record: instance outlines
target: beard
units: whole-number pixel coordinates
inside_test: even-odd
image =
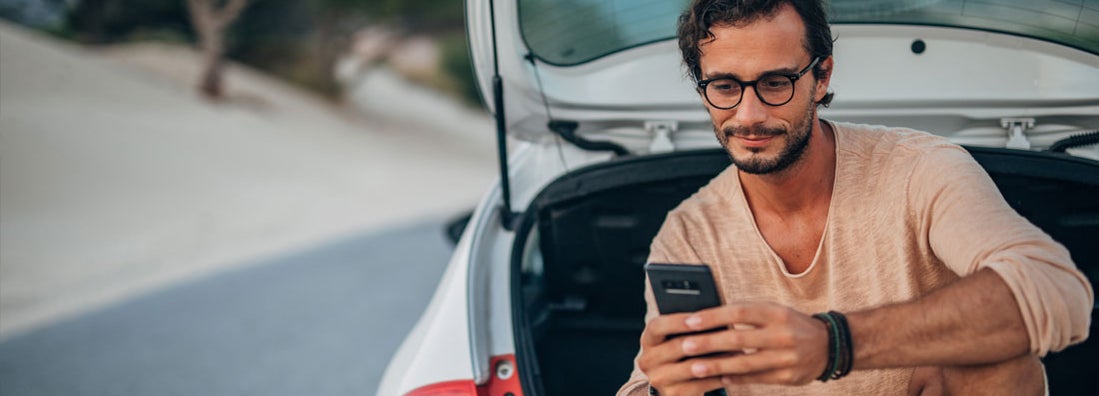
[[[760,126],[749,127],[741,126],[731,126],[717,131],[719,140],[725,148],[735,166],[740,170],[750,174],[769,174],[783,171],[799,161],[804,154],[809,144],[812,128],[813,110],[811,106],[805,117],[796,124],[789,131],[783,128]],[[786,144],[774,158],[765,158],[758,154],[763,150],[756,148],[748,148],[754,155],[749,155],[744,158],[737,158],[730,146],[729,140],[734,136],[778,137],[783,135],[787,136]]]

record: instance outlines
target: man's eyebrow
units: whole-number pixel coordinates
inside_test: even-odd
[[[704,75],[704,80],[721,79],[726,79],[730,78],[739,81],[749,81],[749,80],[740,78],[736,73],[718,72],[716,73]],[[762,72],[757,76],[761,77],[767,75],[790,75],[795,74],[800,71],[799,69],[789,68],[779,68]]]
[[[738,81],[742,81],[738,76],[732,73],[713,73],[715,74],[704,75],[704,80],[727,79],[733,79]]]

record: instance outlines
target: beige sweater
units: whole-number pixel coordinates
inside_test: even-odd
[[[965,150],[939,137],[916,131],[835,123],[837,153],[836,178],[825,232],[810,269],[798,274],[789,273],[758,231],[743,194],[736,169],[731,166],[668,215],[651,248],[650,262],[707,264],[711,267],[724,301],[752,300],[773,301],[810,313],[834,310],[846,312],[914,299],[981,268],[992,268],[1005,280],[1016,298],[1030,338],[1031,352],[1038,354],[1059,350],[1087,338],[1093,294],[1086,278],[1075,268],[1068,251],[1009,207],[985,172]],[[815,382],[804,387],[754,386],[727,390],[730,395],[784,395],[788,394],[883,395],[905,394],[913,368],[856,371],[839,381]],[[644,394],[646,378],[636,368],[618,394]],[[648,307],[647,321],[658,315],[650,288],[644,293]]]

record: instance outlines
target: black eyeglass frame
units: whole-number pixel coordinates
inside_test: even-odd
[[[702,80],[697,82],[697,87],[704,98],[713,107],[724,110],[729,110],[735,108],[743,101],[743,97],[747,87],[752,87],[757,97],[764,104],[775,107],[782,106],[790,102],[795,95],[796,91],[795,83],[821,61],[821,57],[816,57],[810,64],[798,72],[791,74],[767,74],[755,80],[743,82],[731,77],[721,77]],[[763,98],[756,86],[758,82],[775,75],[790,78],[792,87],[790,96],[786,100],[781,103],[773,104]],[[721,80],[730,80],[737,83],[740,87],[740,96],[736,102],[732,105],[727,107],[717,106],[713,102],[708,96],[706,89],[709,84]]]

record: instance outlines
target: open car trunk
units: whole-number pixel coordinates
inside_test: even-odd
[[[723,149],[713,149],[622,159],[575,170],[554,181],[539,194],[526,211],[512,251],[512,298],[517,357],[524,395],[612,395],[628,378],[639,343],[645,309],[643,298],[644,267],[650,243],[668,213],[731,163]],[[975,158],[988,171],[1009,203],[1024,216],[1069,248],[1076,263],[1086,274],[1094,287],[1099,279],[1099,191],[1099,162],[1064,155],[1004,149],[968,148]],[[1052,395],[1099,394],[1099,341],[1096,336],[1097,311],[1093,309],[1090,340],[1045,358]]]

